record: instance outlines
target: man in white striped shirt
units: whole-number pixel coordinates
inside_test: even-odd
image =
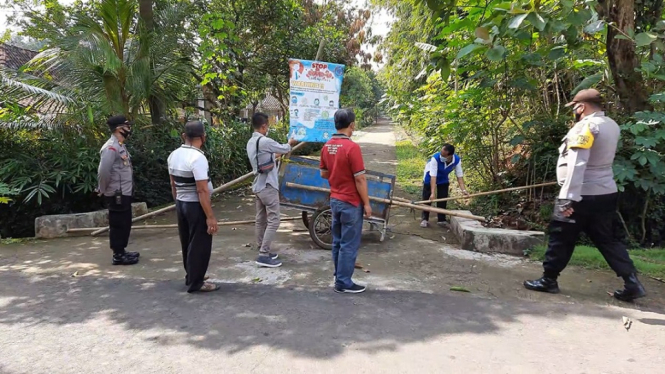
[[[460,156],[455,154],[455,147],[449,144],[444,144],[441,151],[435,154],[431,157],[424,170],[422,200],[430,200],[447,198],[449,194],[449,174],[454,170],[461,190],[464,195],[469,194],[466,190],[463,175]],[[422,211],[422,218],[421,227],[429,227],[429,211]],[[444,227],[448,225],[444,214],[439,213],[437,216],[439,225]],[[447,201],[437,202],[437,208],[446,209],[447,205]]]
[[[218,290],[218,285],[204,281],[211,255],[212,237],[218,230],[218,224],[213,212],[211,203],[212,185],[209,176],[209,165],[205,155],[201,149],[206,139],[205,126],[199,121],[191,121],[186,124],[183,136],[185,143],[169,155],[168,164],[173,197],[176,202],[177,219],[184,266],[186,271],[186,283],[189,292],[206,292]]]

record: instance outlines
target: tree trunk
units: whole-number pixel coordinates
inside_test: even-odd
[[[607,55],[610,68],[623,112],[632,113],[650,108],[646,89],[640,72],[636,70],[640,65],[636,51],[634,41],[615,38],[622,34],[619,30],[626,34],[635,29],[635,17],[636,17],[634,0],[599,0],[600,7],[599,12],[608,23],[607,42]]]
[[[141,34],[140,38],[141,42],[141,54],[150,59],[149,63],[151,68],[151,73],[149,78],[152,82],[153,70],[154,67],[150,50],[150,45],[152,40],[154,28],[153,0],[139,0],[139,16],[141,24]],[[151,116],[151,120],[152,124],[160,124],[162,120],[166,117],[166,107],[160,99],[151,93],[148,98],[148,103]]]
[[[205,110],[205,117],[209,124],[214,125],[213,118],[211,113],[213,108],[219,107],[215,105],[217,101],[212,89],[208,85],[204,85],[202,88],[203,99],[204,103],[203,106]]]
[[[147,31],[152,32],[154,29],[153,0],[139,0],[139,15],[144,26]]]

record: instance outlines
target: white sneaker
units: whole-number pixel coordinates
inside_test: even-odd
[[[437,225],[444,228],[450,228],[450,226],[448,222],[446,221],[442,221],[444,222],[437,222]]]
[[[420,224],[420,227],[426,228],[429,227],[429,222],[426,220],[422,220]]]

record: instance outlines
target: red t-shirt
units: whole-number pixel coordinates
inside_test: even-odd
[[[321,153],[320,168],[329,172],[329,181],[331,192],[331,198],[347,202],[358,207],[361,203],[361,198],[357,190],[354,177],[365,173],[365,169],[360,147],[348,137],[342,134],[335,134],[324,146]]]

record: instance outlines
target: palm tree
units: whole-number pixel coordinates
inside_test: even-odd
[[[48,48],[36,56],[28,65],[28,69],[12,77],[5,73],[1,84],[5,87],[12,86],[12,92],[28,93],[38,102],[54,100],[70,106],[72,102],[90,105],[104,114],[121,113],[135,119],[141,113],[150,112],[154,123],[158,123],[165,114],[167,108],[175,108],[182,100],[179,95],[191,82],[192,61],[189,54],[183,50],[182,27],[186,20],[186,4],[179,3],[157,10],[153,13],[150,5],[151,20],[150,27],[144,27],[139,16],[139,4],[137,0],[103,0],[93,6],[94,11],[87,14],[76,14],[74,27],[61,33],[48,42]]]

